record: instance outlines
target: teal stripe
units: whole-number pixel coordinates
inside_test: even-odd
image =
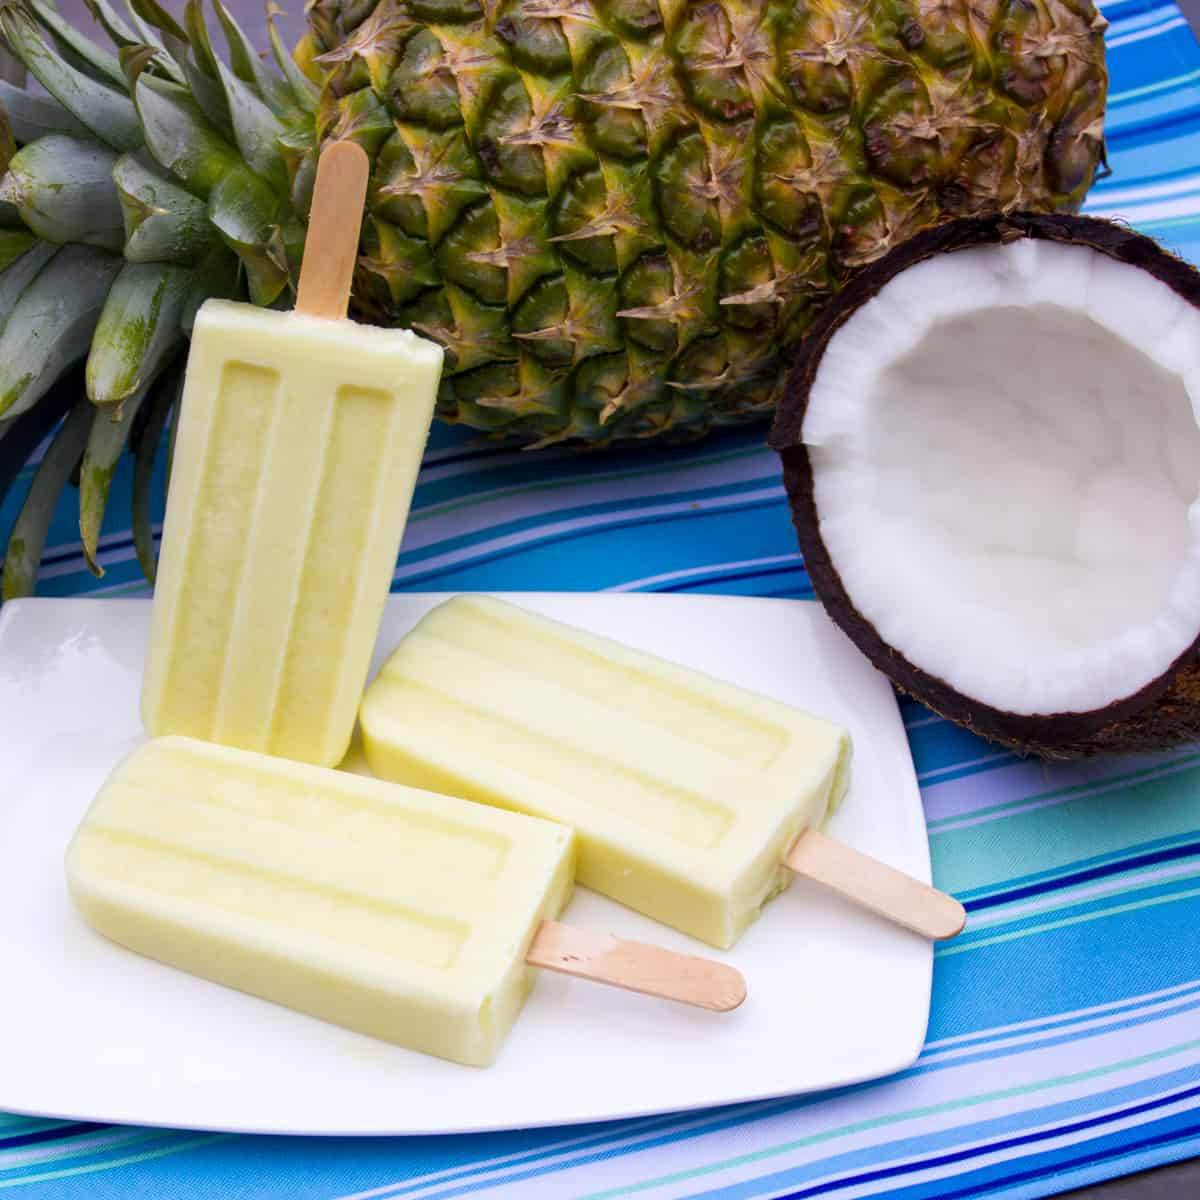
[[[173,1140],[169,1143],[140,1153],[94,1163],[34,1173],[25,1176],[0,1181],[0,1190],[37,1183],[86,1175],[146,1162],[223,1140],[230,1136],[223,1134],[205,1134],[200,1136],[179,1140]]]
[[[646,478],[661,478],[663,474],[662,464],[656,463],[645,468],[615,472],[595,471],[584,474],[576,473],[562,479],[547,481],[536,481],[478,492],[453,500],[413,507],[409,522],[418,523],[456,511],[473,509],[480,504],[523,496],[571,491],[581,486],[601,485]],[[747,450],[739,450],[697,459],[685,468],[677,468],[671,473],[677,477],[718,465],[765,456],[760,446]],[[763,478],[769,478],[774,482],[776,473],[764,464]]]
[[[735,1169],[855,1134],[1004,1100],[1015,1100],[1049,1090],[1091,1081],[1153,1062],[1165,1060],[1200,1048],[1200,1039],[1180,1043],[1162,1050],[1068,1075],[1059,1075],[1032,1081],[1017,1087],[964,1096],[951,1101],[883,1115],[869,1120],[844,1125],[802,1138],[782,1142],[751,1153],[727,1157],[690,1170],[647,1180],[635,1185],[587,1194],[579,1200],[603,1200]]]
[[[1013,1039],[1032,1038],[1044,1032],[1066,1029],[1093,1022],[1096,1035],[1106,1032],[1130,1015],[1146,1013],[1157,1006],[1167,1007],[1178,1001],[1190,1001],[1200,996],[1200,977],[1180,986],[1096,1007],[1089,1007],[1075,1013],[1058,1014],[1039,1020],[1020,1023],[1016,1028],[1000,1027],[969,1035],[961,1035],[928,1042],[920,1060],[926,1062],[967,1050],[998,1044]]]
[[[1120,105],[1147,96],[1170,92],[1200,81],[1200,68],[1182,74],[1117,93],[1110,93],[1108,100],[1109,106]]]
[[[1023,795],[997,804],[974,807],[968,815],[972,819],[983,817],[999,817],[1009,813],[1022,811],[1032,804],[1072,799],[1092,794],[1097,789],[1118,783],[1129,784],[1150,779],[1169,769],[1181,769],[1200,762],[1200,754],[1184,751],[1175,756],[1164,757],[1147,766],[1124,771],[1117,769],[1120,759],[1095,760],[1101,764],[1104,774],[1095,779],[1029,795]],[[928,828],[932,836],[952,824],[963,820],[962,813],[929,821]],[[1139,760],[1135,758],[1124,761],[1135,765]]]
[[[951,891],[973,890],[1037,872],[1055,869],[1078,859],[1115,853],[1143,841],[1182,835],[1200,826],[1200,768],[1190,765],[1163,778],[1146,780],[1143,772],[1067,789],[1069,797],[1056,805],[1015,812],[1004,819],[1005,835],[998,838],[993,824],[943,830],[931,836],[931,850],[940,886]],[[1056,795],[1053,788],[1040,799]]]
[[[1168,849],[1195,841],[1198,834],[1190,831],[1173,837],[1158,839],[1123,848],[1119,851],[1110,854],[1075,860],[1058,866],[1048,871],[1008,879],[999,885],[994,884],[975,889],[967,889],[956,893],[956,898],[965,902],[1028,885],[1055,880],[1079,871],[1085,871],[1094,867],[1112,865],[1160,850]]]
[[[1108,906],[1087,906],[1087,911],[1049,921],[1039,921],[1029,918],[1019,923],[1019,927],[1006,932],[973,938],[968,934],[961,936],[952,943],[938,946],[935,950],[935,958],[947,958],[995,945],[1132,912],[1200,897],[1200,886],[1181,890],[1163,889],[1146,898]]]

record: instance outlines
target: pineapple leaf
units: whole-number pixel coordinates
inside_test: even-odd
[[[279,214],[279,198],[254,173],[244,170],[228,174],[214,189],[209,200],[209,220],[216,227],[222,238],[238,255],[245,269],[252,302],[268,307],[277,299],[289,282],[286,262],[282,262],[276,245]]]
[[[155,464],[164,442],[163,434],[170,414],[177,403],[182,386],[184,356],[180,355],[151,388],[146,420],[134,445],[135,461],[132,490],[131,517],[133,540],[139,564],[148,583],[154,584],[157,563],[151,518],[151,491]]]
[[[276,116],[293,118],[298,115],[298,106],[292,91],[284,80],[267,69],[249,39],[221,0],[213,0],[214,9],[221,25],[230,54],[230,64],[235,75],[254,90]]]
[[[112,170],[117,158],[110,148],[95,142],[52,133],[20,149],[0,183],[0,199],[15,206],[24,224],[44,241],[60,243],[83,243],[120,251],[125,240],[118,194],[112,182]]]
[[[196,314],[204,302],[211,297],[227,299],[242,298],[244,294],[240,287],[240,263],[238,257],[225,246],[219,244],[192,274],[191,288],[180,317],[180,326],[185,335],[190,337]]]
[[[248,165],[268,182],[274,190],[286,193],[288,186],[288,172],[277,141],[286,129],[263,101],[259,100],[247,86],[222,67],[222,80],[230,106],[236,140]]]
[[[70,245],[61,248],[21,293],[0,334],[0,416],[15,416],[33,406],[65,371],[87,353],[105,298],[123,262],[118,256],[88,246]]]
[[[0,106],[0,174],[7,171],[12,159],[17,151],[17,145],[11,124],[5,111]]]
[[[126,262],[109,292],[94,333],[85,375],[88,396],[97,406],[119,405],[143,392],[182,340],[181,315],[191,287],[193,273],[179,266]]]
[[[56,253],[58,247],[36,240],[29,249],[0,273],[0,332],[21,297],[36,277]]]
[[[289,195],[293,211],[306,214],[310,209],[315,178],[317,155],[317,139],[310,125],[295,128],[279,139],[280,148],[286,162],[290,179]]]
[[[17,142],[24,144],[50,133],[62,133],[77,137],[91,137],[90,131],[80,122],[58,101],[51,96],[35,94],[0,79],[0,104],[6,113]]]
[[[4,601],[31,595],[35,587],[46,537],[60,494],[80,461],[94,417],[95,409],[85,399],[81,399],[60,426],[36,471],[24,504],[14,524],[6,550],[1,594]]]
[[[181,82],[183,77],[180,69],[179,54],[186,56],[186,45],[181,44],[152,26],[139,15],[130,1],[126,0],[125,5],[128,16],[141,42],[159,47],[171,60],[170,64],[162,64],[163,68],[168,74],[177,73],[176,81]]]
[[[155,159],[184,183],[191,192],[206,198],[216,184],[232,172],[246,173],[247,169],[236,151],[209,122],[193,98],[184,89],[146,76],[141,69],[132,84],[133,94],[142,123],[146,143]],[[131,59],[127,70],[137,66]]]
[[[188,43],[187,32],[178,23],[172,15],[155,0],[128,0],[133,13],[161,33],[166,41],[169,50],[171,39],[185,47]]]
[[[125,224],[125,258],[131,262],[165,262],[187,265],[196,264],[216,243],[215,234],[208,222],[206,206],[163,172],[143,150],[120,157],[113,168],[113,179],[118,191]]]
[[[52,5],[43,0],[25,0],[36,20],[60,45],[70,51],[95,78],[118,88],[124,88],[124,79],[119,62],[115,55],[102,48],[64,19]]]
[[[99,409],[91,426],[80,470],[79,526],[85,561],[92,574],[99,578],[105,574],[97,559],[98,544],[109,495],[118,460],[129,440],[132,427],[147,393],[144,389],[111,411]]]
[[[161,54],[161,49],[156,45],[147,43],[130,45],[121,48],[117,54],[125,75],[129,92],[132,97],[138,80],[143,72],[150,67]]]
[[[270,305],[287,284],[287,272],[273,261],[268,246],[280,217],[280,199],[263,179],[243,163],[240,155],[221,138],[185,91],[139,73],[134,90],[148,145],[158,162],[174,173],[191,192],[207,198],[209,220],[226,243],[243,258],[254,301]]]
[[[185,67],[189,87],[206,116],[228,137],[233,137],[233,128],[226,91],[221,85],[220,65],[213,50],[199,0],[188,0],[185,9],[185,19],[192,59]]]
[[[190,60],[184,66],[187,87],[204,115],[219,129],[226,138],[233,138],[233,127],[224,93],[217,80],[210,78],[194,61]]]
[[[250,167],[270,183],[275,191],[284,191],[287,187],[287,172],[277,141],[285,132],[285,126],[254,90],[220,61],[213,51],[200,0],[188,0],[186,12],[194,50],[214,73],[216,81],[221,90],[235,140],[243,158]]]
[[[137,27],[129,25],[107,0],[83,0],[95,20],[102,25],[111,40],[119,49],[140,44],[150,43],[166,51],[159,34],[134,14],[130,14]],[[155,60],[155,68],[176,83],[184,82],[183,74],[168,52],[167,56],[161,56]]]
[[[266,9],[269,38],[273,55],[289,86],[297,105],[306,113],[315,112],[319,89],[300,69],[295,60],[288,52],[282,41],[275,23],[275,17],[282,14],[283,10],[269,0]]]
[[[201,70],[212,79],[221,92],[221,110],[225,115],[242,156],[250,167],[264,177],[275,190],[282,191],[287,188],[287,171],[276,140],[286,131],[284,125],[256,91],[223,63],[214,52],[200,0],[188,0],[185,12],[192,47]],[[209,106],[201,104],[212,117]]]
[[[0,9],[0,29],[13,52],[49,93],[98,139],[120,151],[135,149],[143,140],[136,110],[128,97],[71,66],[47,44],[44,36],[25,10],[10,5]]]
[[[127,45],[140,43],[146,39],[133,29],[112,7],[107,0],[84,0],[85,5],[93,19],[103,27],[109,38],[119,49]]]
[[[168,12],[145,0],[125,0],[131,17],[138,28],[149,33],[144,43],[164,51],[185,75],[190,65],[189,46],[185,32]]]
[[[38,405],[20,416],[0,423],[0,503],[2,503],[27,466],[30,457],[52,431],[82,392],[82,382],[78,374],[74,372],[58,382]]]
[[[222,6],[219,0],[212,0],[213,9],[222,28],[229,51],[229,64],[234,74],[241,80],[254,88],[265,99],[259,78],[260,74],[265,77],[261,64],[243,32],[227,9]]]
[[[24,230],[0,230],[0,273],[6,270],[27,253],[38,242],[34,235]]]
[[[109,390],[117,401],[101,408],[92,426],[80,473],[80,531],[88,568],[99,577],[104,573],[96,558],[99,537],[118,460],[136,428],[135,421],[165,368],[185,340],[179,316],[189,297],[194,273],[177,268],[126,264],[109,297],[96,332],[86,374],[89,395],[95,403],[104,385],[97,385],[96,376],[109,375]],[[107,345],[112,352],[99,349]]]

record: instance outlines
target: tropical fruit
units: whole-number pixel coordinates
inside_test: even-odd
[[[1077,208],[1103,156],[1104,22],[1089,0],[327,0],[309,3],[309,32],[291,58],[270,28],[276,70],[267,68],[219,0],[212,6],[228,47],[225,60],[214,51],[198,0],[177,21],[154,0],[134,0],[123,15],[106,0],[88,0],[116,53],[80,35],[44,0],[10,0],[0,10],[0,31],[51,97],[0,89],[14,137],[4,139],[0,295],[0,419],[23,421],[85,352],[90,401],[112,410],[91,423],[82,472],[82,534],[91,557],[120,448],[160,430],[175,393],[168,370],[200,299],[245,292],[259,304],[286,304],[296,273],[318,144],[352,137],[372,155],[373,173],[356,282],[357,316],[415,328],[445,345],[448,365],[438,407],[443,418],[536,444],[688,436],[769,414],[781,387],[788,349],[854,271],[918,230],[960,214]],[[24,564],[5,583],[10,595],[30,586]],[[25,544],[36,541],[37,515],[27,521]],[[141,515],[140,557],[151,566]]]
[[[957,221],[923,233],[864,270],[833,300],[802,346],[770,439],[781,452],[797,530],[813,586],[833,617],[882,671],[933,709],[1000,743],[1051,757],[1160,749],[1200,737],[1200,273],[1127,228],[1081,217],[1011,216]]]

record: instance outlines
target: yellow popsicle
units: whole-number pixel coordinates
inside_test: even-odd
[[[733,967],[555,921],[570,896],[575,862],[573,832],[565,826],[372,779],[175,736],[149,742],[118,767],[94,801],[67,852],[67,879],[75,904],[95,930],[132,950],[208,979],[391,1042],[473,1066],[492,1063],[531,986],[538,967],[719,1012],[736,1008],[745,997],[745,981]]]
[[[365,155],[349,142],[323,154],[300,294],[310,311],[286,313],[218,300],[207,301],[195,321],[177,435],[142,699],[143,722],[151,735],[181,734],[325,765],[338,763],[348,744],[433,412],[442,361],[441,348],[409,332],[362,326],[326,313],[342,311],[357,239],[359,180],[365,188]],[[340,246],[313,245],[332,226]],[[338,225],[338,203],[354,214],[352,226]]]
[[[67,852],[67,876],[74,901],[92,927],[125,947],[198,975],[373,1036],[463,1063],[484,1066],[493,1060],[535,978],[524,958],[543,920],[557,916],[570,895],[573,863],[572,833],[558,825],[356,776],[180,738],[163,738],[141,747],[119,767],[97,797]]]
[[[580,837],[579,882],[714,945],[728,948],[792,876],[782,860],[803,829],[819,826],[846,787],[851,742],[843,729],[781,703],[490,598],[464,595],[435,608],[406,636],[367,691],[360,714],[367,760],[377,776],[571,824]]]

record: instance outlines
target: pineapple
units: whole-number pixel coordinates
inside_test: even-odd
[[[267,11],[273,68],[266,66],[220,0],[211,6],[227,49],[217,54],[200,0],[189,0],[180,22],[153,0],[132,0],[123,14],[108,0],[88,0],[111,49],[67,25],[49,0],[8,0],[0,6],[0,32],[50,96],[35,96],[0,81],[0,269],[0,489],[10,481],[16,456],[70,411],[34,483],[5,558],[4,595],[28,593],[56,493],[78,469],[83,546],[92,564],[114,466],[127,444],[138,455],[133,512],[139,559],[152,577],[148,480],[179,387],[181,353],[195,308],[211,294],[287,306],[296,277],[318,146],[332,139],[356,139],[374,162],[354,290],[358,318],[414,328],[445,346],[448,365],[437,409],[444,419],[536,444],[686,437],[769,414],[781,390],[789,348],[851,273],[911,234],[948,217],[1001,211],[1077,209],[1103,157],[1104,22],[1089,0],[309,0],[307,34],[289,56]]]

